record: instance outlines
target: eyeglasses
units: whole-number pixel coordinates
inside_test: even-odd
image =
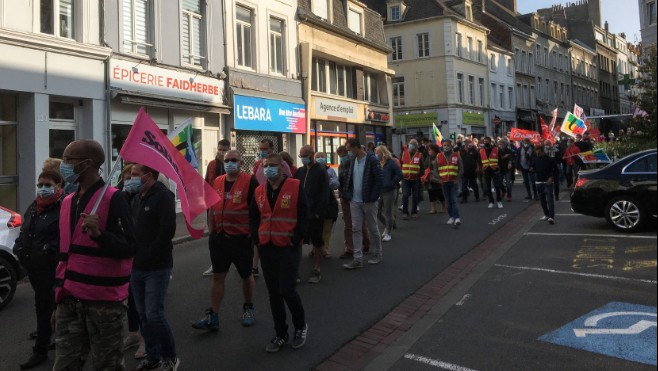
[[[235,158],[230,158],[232,159],[224,159],[224,163],[228,163],[230,162],[235,163],[239,162],[239,160]]]
[[[266,167],[276,167],[280,166],[280,164],[270,163],[267,164],[263,166]]]
[[[309,158],[312,156],[310,155],[301,155],[301,154],[297,156],[300,158]]]
[[[54,187],[54,184],[43,183],[39,183],[35,185],[38,187],[36,188],[52,187]]]
[[[63,157],[62,162],[66,163],[70,163],[71,161],[82,160],[86,160],[86,158],[82,158],[68,157]]]

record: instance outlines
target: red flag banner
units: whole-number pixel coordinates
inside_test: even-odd
[[[551,131],[548,126],[545,122],[543,118],[543,117],[540,116],[540,121],[543,138],[545,140],[549,140],[552,146],[554,143],[554,138]]]
[[[181,204],[182,211],[186,221],[188,230],[193,239],[199,239],[203,234],[203,229],[198,230],[190,226],[193,220],[213,205],[219,201],[219,197],[214,189],[207,184],[201,176],[180,153],[169,139],[162,132],[141,107],[133,126],[120,152],[120,156],[125,160],[145,165],[158,171],[177,184],[177,191]]]
[[[542,143],[541,139],[541,135],[536,131],[525,130],[516,128],[512,128],[510,134],[510,141],[521,141],[526,138],[530,139],[533,144],[540,144]]]

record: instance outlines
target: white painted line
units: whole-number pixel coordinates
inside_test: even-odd
[[[657,239],[658,236],[639,236],[633,235],[611,234],[595,234],[573,233],[548,233],[532,232],[528,232],[523,235],[528,236],[553,236],[562,237],[566,236],[585,237],[604,237],[617,238],[640,239]]]
[[[567,216],[565,217],[574,216],[585,217],[585,215],[581,214],[569,213],[565,214],[561,214],[557,213],[559,214],[555,214],[555,216]]]
[[[624,281],[637,282],[648,283],[656,285],[658,282],[654,280],[641,279],[637,279],[624,277],[595,274],[574,272],[554,270],[550,269],[534,267],[514,266],[505,265],[499,264],[494,265],[498,267],[514,269],[535,271],[551,273],[560,274],[572,275],[584,277],[594,278],[598,278],[611,280]]]
[[[454,305],[458,306],[462,306],[471,296],[471,294],[466,294]]]
[[[447,370],[456,371],[475,371],[475,370],[457,365],[425,357],[409,353],[404,355],[404,358],[422,363],[439,368]]]

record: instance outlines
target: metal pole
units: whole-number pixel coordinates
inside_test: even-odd
[[[118,155],[116,160],[108,176],[107,182],[105,184],[99,196],[96,200],[90,214],[95,214],[98,208],[100,203],[106,192],[110,184],[110,181],[118,169],[120,163],[122,159],[120,155]],[[87,229],[86,227],[83,227],[83,233],[86,233]]]

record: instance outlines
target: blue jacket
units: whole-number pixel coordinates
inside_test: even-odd
[[[399,183],[403,179],[403,175],[401,169],[393,159],[388,159],[384,165],[383,170],[383,179],[382,192],[387,192],[396,189]]]
[[[381,194],[383,183],[383,178],[382,171],[380,164],[375,155],[371,153],[367,153],[362,185],[363,203],[372,203],[377,201]],[[356,159],[352,159],[349,164],[349,170],[345,176],[344,181],[341,185],[342,193],[342,197],[349,201],[352,197],[353,193],[353,185],[352,176]]]

